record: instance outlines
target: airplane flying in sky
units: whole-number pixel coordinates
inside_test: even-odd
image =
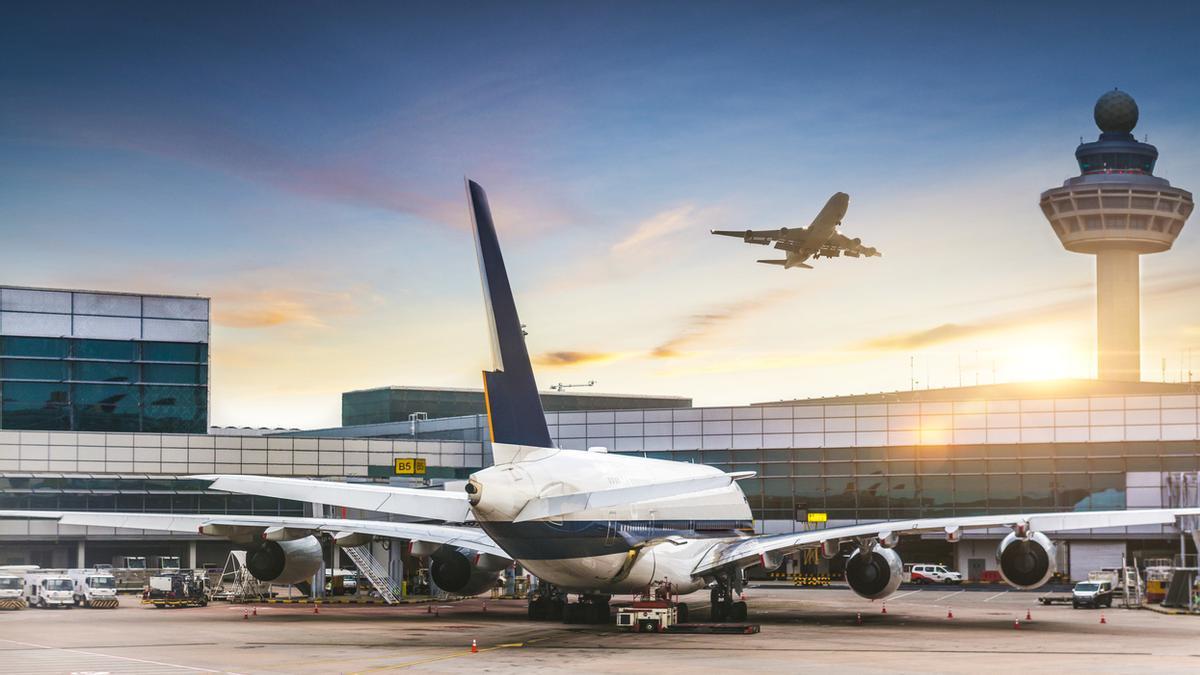
[[[900,586],[903,564],[895,548],[901,536],[934,534],[954,543],[968,531],[995,528],[1008,532],[996,551],[1000,575],[1015,588],[1035,588],[1045,583],[1055,571],[1055,545],[1048,535],[1059,531],[1174,523],[1179,516],[1200,514],[1200,508],[1004,514],[875,522],[777,535],[750,535],[751,509],[737,482],[753,472],[726,473],[710,466],[600,451],[556,448],[551,441],[486,195],[479,185],[468,180],[467,188],[489,327],[494,369],[483,374],[486,410],[494,464],[473,473],[463,492],[245,475],[204,476],[214,489],[404,515],[438,524],[323,518],[0,510],[0,517],[58,519],[60,523],[202,533],[226,537],[249,545],[248,569],[260,579],[288,584],[312,576],[322,563],[318,536],[329,536],[340,546],[357,546],[375,536],[412,540],[414,553],[430,557],[433,581],[445,591],[467,596],[482,592],[494,583],[497,572],[516,560],[543,583],[528,605],[531,618],[608,621],[610,596],[654,589],[681,594],[710,589],[713,621],[746,619],[747,603],[738,600],[745,569],[758,565],[773,570],[788,556],[809,548],[830,559],[847,552],[845,575],[849,587],[862,598],[885,598]]]
[[[811,258],[847,256],[852,257],[881,257],[881,253],[873,247],[863,246],[859,238],[848,238],[836,231],[844,217],[849,203],[849,195],[838,191],[828,201],[810,225],[803,228],[782,228],[774,230],[754,230],[736,231],[714,230],[711,234],[741,238],[746,243],[765,245],[774,243],[774,247],[786,253],[786,259],[764,259],[756,262],[781,266],[786,269],[797,267],[813,269],[806,261]]]

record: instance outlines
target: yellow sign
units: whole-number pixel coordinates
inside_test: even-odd
[[[827,513],[821,512],[811,512],[807,514],[807,522],[814,523],[820,523],[827,522]]]
[[[394,473],[397,475],[424,475],[426,472],[426,460],[418,458],[394,458]]]

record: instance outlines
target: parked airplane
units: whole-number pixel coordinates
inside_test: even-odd
[[[316,518],[0,511],[2,517],[47,517],[69,524],[200,532],[258,543],[249,565],[259,579],[288,582],[315,574],[321,556],[316,534],[330,534],[339,545],[354,545],[374,536],[414,540],[414,551],[432,556],[434,582],[447,591],[463,594],[480,593],[510,561],[516,560],[547,585],[529,603],[530,617],[608,620],[610,596],[656,588],[682,594],[710,588],[713,620],[744,620],[748,607],[738,599],[745,569],[757,565],[773,570],[790,554],[813,548],[829,559],[850,548],[844,571],[851,590],[866,598],[883,598],[897,590],[904,572],[895,548],[902,535],[937,533],[955,542],[968,530],[1008,528],[996,554],[1001,575],[1012,586],[1030,589],[1044,584],[1055,571],[1055,546],[1047,533],[1070,530],[1172,523],[1180,516],[1200,514],[1200,508],[991,515],[878,522],[779,535],[746,535],[752,515],[738,481],[752,472],[727,473],[709,466],[552,446],[486,195],[477,183],[467,183],[495,368],[484,373],[485,404],[495,464],[472,474],[463,493],[285,478],[231,475],[205,476],[216,490],[322,503],[451,523],[478,523],[473,527]]]
[[[775,248],[786,252],[786,259],[757,260],[761,263],[781,266],[787,269],[797,267],[812,269],[805,261],[811,258],[847,256],[852,257],[877,257],[882,255],[877,249],[862,245],[859,238],[847,238],[836,231],[848,209],[849,197],[846,193],[838,192],[833,195],[808,227],[792,229],[730,231],[716,230],[710,233],[717,235],[742,238],[745,243],[765,245],[773,243]]]

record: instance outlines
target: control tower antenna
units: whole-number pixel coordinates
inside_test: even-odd
[[[1138,142],[1132,133],[1140,114],[1134,98],[1116,88],[1102,95],[1095,104],[1094,119],[1101,132],[1097,141],[1079,144],[1075,152],[1081,174],[1041,194],[1040,207],[1067,251],[1096,255],[1098,378],[1104,380],[1137,381],[1141,379],[1140,344],[1140,255],[1169,250],[1195,207],[1191,194],[1152,174],[1159,151],[1151,144]]]

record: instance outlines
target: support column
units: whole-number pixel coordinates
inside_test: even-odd
[[[198,561],[197,556],[198,541],[193,540],[188,542],[188,549],[187,556],[188,560],[187,565],[187,569],[196,570]]]
[[[1102,380],[1129,381],[1140,381],[1140,269],[1138,252],[1131,250],[1103,250],[1096,255],[1098,378]]]
[[[81,569],[86,568],[86,540],[82,539],[77,542],[76,563],[76,568]]]

